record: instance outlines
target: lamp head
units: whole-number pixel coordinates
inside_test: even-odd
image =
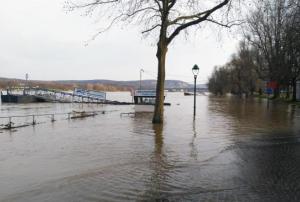
[[[196,76],[197,76],[199,72],[199,68],[198,65],[195,64],[192,69],[192,71],[195,77]]]

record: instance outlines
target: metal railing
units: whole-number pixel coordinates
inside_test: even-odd
[[[104,114],[107,112],[102,110],[100,111],[82,111],[76,112],[76,111],[64,113],[55,113],[35,114],[21,115],[5,116],[1,116],[0,119],[7,119],[7,120],[6,124],[2,124],[0,125],[0,129],[11,129],[29,126],[31,125],[33,126],[37,124],[37,119],[40,117],[48,117],[52,123],[56,121],[55,117],[60,116],[66,116],[65,120],[66,119],[68,120],[78,118],[83,118],[93,116],[91,117],[98,115],[100,112],[100,114]],[[26,123],[26,122],[20,125],[15,125],[14,121],[12,120],[18,118],[29,118],[31,119],[31,121]]]

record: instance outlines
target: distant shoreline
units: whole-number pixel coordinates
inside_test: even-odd
[[[56,80],[52,81],[30,80],[27,83],[25,79],[4,78],[0,78],[0,89],[5,89],[12,86],[16,87],[20,87],[28,85],[28,86],[35,87],[55,89],[64,90],[72,90],[75,88],[81,88],[91,90],[113,92],[117,92],[130,91],[135,90],[140,88],[140,84],[142,88],[145,89],[156,89],[156,80],[141,80],[141,84],[139,80],[125,81],[103,80],[99,79],[89,80]],[[193,88],[193,84],[190,84],[186,82],[178,80],[166,80],[165,85],[165,89],[182,89]],[[206,87],[206,84],[200,84],[196,87],[201,88]]]

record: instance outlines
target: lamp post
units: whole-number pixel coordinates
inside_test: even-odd
[[[194,112],[193,114],[195,120],[196,110],[196,84],[197,76],[199,72],[199,68],[198,65],[195,64],[192,69],[192,70],[194,77]]]
[[[29,87],[28,82],[29,76],[27,72],[25,75],[26,82],[24,88],[23,94],[25,95],[26,93],[26,87],[29,92]]]
[[[140,83],[139,90],[143,89],[142,88],[142,72],[144,72],[144,70],[142,69],[140,69]]]

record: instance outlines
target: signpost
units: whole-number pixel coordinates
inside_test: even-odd
[[[134,95],[136,96],[149,97],[156,97],[156,91],[154,90],[136,90]]]
[[[278,83],[275,81],[270,81],[268,82],[267,83],[267,88],[269,88],[273,89],[273,90],[278,88]]]
[[[267,88],[267,108],[269,108],[269,98],[272,93],[273,93],[273,89],[271,88]]]
[[[297,85],[296,88],[297,90],[296,94],[296,98],[299,102],[300,100],[300,81],[299,81],[295,84]]]
[[[278,83],[275,81],[269,81],[268,83],[267,81],[267,86],[266,90],[267,96],[267,108],[269,108],[269,101],[270,95],[274,93],[274,92],[278,87]]]

